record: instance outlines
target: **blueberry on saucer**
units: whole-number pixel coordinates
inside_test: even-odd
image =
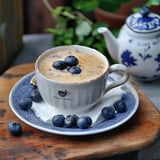
[[[88,116],[83,116],[79,118],[78,118],[77,122],[77,126],[82,129],[85,129],[89,128],[89,125],[90,127],[92,123],[92,119]]]
[[[114,118],[116,114],[115,113],[115,109],[112,107],[105,107],[103,108],[101,113],[103,117],[107,120],[113,119]]]
[[[25,111],[29,110],[32,106],[32,99],[28,97],[23,97],[25,98],[20,99],[18,102],[19,107],[23,110]]]
[[[120,100],[116,102],[115,101],[114,106],[115,110],[119,113],[125,112],[127,109],[127,107],[125,101],[121,100]]]
[[[68,128],[72,128],[77,126],[77,121],[78,117],[75,115],[69,115],[65,118],[64,122],[64,126]]]
[[[38,88],[36,88],[32,90],[30,97],[32,100],[32,101],[36,102],[40,102],[43,101],[43,100],[39,91]]]
[[[64,126],[64,122],[65,118],[64,115],[60,114],[59,115],[55,115],[52,119],[52,124],[57,127],[63,127]]]

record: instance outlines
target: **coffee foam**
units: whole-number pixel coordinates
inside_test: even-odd
[[[83,51],[76,49],[68,49],[56,51],[51,50],[47,53],[41,56],[41,57],[38,63],[38,68],[42,75],[49,79],[58,82],[56,81],[63,83],[81,83],[93,80],[104,74],[107,70],[108,66],[108,63],[101,55],[97,54],[87,51],[87,53],[84,49]],[[81,68],[82,72],[79,74],[72,74],[68,72],[68,69],[60,70],[58,70],[52,67],[52,65],[55,61],[60,60],[64,60],[68,55],[72,55],[78,58],[79,62],[78,66]]]

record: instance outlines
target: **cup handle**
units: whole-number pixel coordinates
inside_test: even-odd
[[[105,91],[104,94],[110,90],[123,84],[127,82],[129,78],[128,68],[122,64],[113,64],[115,65],[111,65],[109,68],[109,74],[113,72],[116,72],[121,73],[121,77],[118,81],[114,82],[109,85],[106,85]]]

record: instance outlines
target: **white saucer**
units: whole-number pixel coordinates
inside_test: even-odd
[[[124,85],[120,87],[114,89],[109,92],[103,97],[99,103],[88,112],[84,114],[83,115],[89,115],[92,118],[93,124],[90,128],[86,129],[72,128],[68,128],[56,127],[52,125],[51,120],[52,117],[57,114],[60,114],[58,110],[46,104],[44,101],[40,103],[33,103],[31,110],[27,111],[23,111],[19,106],[18,104],[18,100],[24,96],[28,96],[33,88],[34,87],[30,84],[30,80],[34,74],[35,73],[30,73],[25,76],[16,83],[13,87],[10,92],[9,99],[10,106],[15,115],[24,122],[29,125],[40,130],[51,133],[63,135],[78,136],[95,134],[110,130],[115,128],[125,123],[126,122],[134,115],[138,108],[139,102],[139,98],[137,93],[133,86],[128,82]],[[127,105],[127,111],[122,113],[117,113],[115,118],[112,119],[107,121],[102,119],[101,112],[102,108],[108,106],[112,105],[113,103],[121,98],[124,99]],[[108,77],[108,82],[111,83],[117,79],[118,75],[114,74],[113,74]],[[77,116],[82,116],[81,114]]]

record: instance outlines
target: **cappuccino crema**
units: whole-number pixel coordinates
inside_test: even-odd
[[[76,49],[77,50],[67,50],[53,51],[49,52],[41,57],[38,63],[38,66],[39,70],[43,76],[51,80],[56,81],[62,83],[81,83],[93,80],[99,77],[107,71],[108,65],[108,61],[104,59],[101,55],[90,52],[81,51]],[[53,67],[53,63],[56,61],[63,60],[68,56],[75,56],[78,60],[79,61],[78,66],[81,70],[81,73],[79,74],[71,74],[69,71],[68,73],[68,68],[67,68],[63,70],[59,70]]]

